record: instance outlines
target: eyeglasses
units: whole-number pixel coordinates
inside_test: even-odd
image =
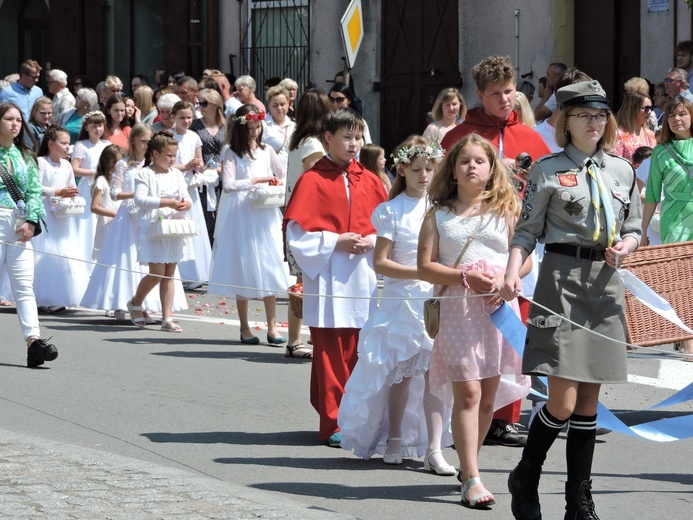
[[[38,80],[40,78],[40,74],[33,75],[31,74],[24,74],[27,76],[35,80]]]
[[[641,106],[641,111],[648,113],[648,114],[652,112],[654,108],[651,106],[643,106],[642,108]]]
[[[44,111],[40,111],[38,112],[40,115],[47,116],[52,116],[53,114],[53,112],[51,110],[50,112]]]
[[[332,103],[336,104],[340,104],[344,102],[347,98],[345,96],[339,97],[334,97],[330,96],[330,99]]]
[[[574,117],[578,119],[582,124],[587,125],[593,120],[599,125],[605,125],[608,118],[608,113],[601,113],[594,115],[587,113],[582,113],[578,114],[571,114],[566,117]]]
[[[202,108],[207,108],[207,107],[209,104],[209,102],[205,101],[203,101],[199,103],[199,106]]]
[[[668,84],[681,81],[683,80],[672,78],[666,77],[664,81],[667,85]]]

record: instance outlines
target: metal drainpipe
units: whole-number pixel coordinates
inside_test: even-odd
[[[102,0],[102,52],[104,76],[114,73],[114,15],[113,0]]]
[[[516,77],[519,77],[520,65],[519,61],[520,61],[519,55],[520,37],[520,30],[519,26],[520,20],[519,21],[520,15],[520,10],[516,8],[515,13],[515,59]]]

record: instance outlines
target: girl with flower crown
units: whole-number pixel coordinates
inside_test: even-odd
[[[478,466],[478,454],[491,422],[493,411],[525,396],[529,388],[529,378],[521,375],[521,358],[502,336],[489,317],[504,302],[498,293],[503,283],[509,244],[520,207],[518,197],[507,170],[490,141],[472,132],[452,147],[430,185],[429,196],[432,206],[423,223],[418,244],[418,272],[421,278],[439,286],[447,286],[446,299],[440,300],[440,330],[434,342],[429,375],[431,391],[452,406],[452,433],[461,468],[458,478],[463,483],[461,502],[466,507],[486,509],[495,503],[495,499],[481,481]],[[528,274],[530,265],[523,266],[522,275]],[[511,309],[520,314],[515,300]]]
[[[106,118],[101,111],[92,111],[85,115],[82,122],[82,128],[75,144],[71,158],[71,163],[80,191],[80,195],[85,199],[86,208],[90,208],[92,199],[91,190],[101,152],[111,143],[103,138],[105,129]],[[76,256],[86,261],[91,261],[97,224],[97,216],[87,209],[84,213],[75,217],[77,227]],[[93,264],[87,263],[88,273],[92,272]]]
[[[358,349],[358,361],[346,385],[340,406],[338,420],[342,436],[341,446],[366,459],[377,453],[382,454],[385,464],[401,464],[403,458],[424,457],[424,469],[441,475],[455,475],[456,470],[443,459],[441,447],[453,444],[449,429],[450,410],[445,408],[440,400],[429,391],[428,371],[433,341],[425,331],[423,317],[423,300],[432,296],[432,285],[417,278],[416,255],[419,233],[428,206],[427,189],[437,163],[443,158],[443,151],[436,142],[431,144],[423,136],[411,136],[400,145],[393,156],[397,170],[397,176],[390,192],[390,199],[377,207],[370,218],[378,234],[373,257],[375,271],[385,277],[384,298],[360,331]],[[426,421],[420,420],[422,411]]]
[[[278,334],[276,319],[276,295],[285,291],[289,283],[283,260],[282,215],[279,208],[254,207],[248,197],[250,191],[265,185],[284,184],[286,173],[272,147],[262,144],[263,122],[266,114],[253,104],[245,104],[227,121],[226,146],[222,153],[222,172],[223,194],[219,206],[209,283],[208,294],[236,297],[240,328],[240,342],[247,344],[258,344],[261,340],[253,335],[248,320],[248,299],[263,299],[267,321],[267,343],[273,346],[280,345],[287,341]]]

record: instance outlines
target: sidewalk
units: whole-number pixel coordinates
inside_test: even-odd
[[[236,485],[194,473],[149,463],[100,451],[17,434],[0,429],[0,518],[61,520],[68,519],[110,520],[114,519],[143,520],[158,520],[247,519],[266,518],[291,520],[306,519],[346,519],[350,517],[317,508],[311,508],[277,494]]]

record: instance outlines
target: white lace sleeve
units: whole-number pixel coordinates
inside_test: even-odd
[[[110,187],[110,196],[113,201],[117,201],[117,195],[122,192],[122,187],[125,174],[127,167],[127,163],[126,159],[122,159],[116,163],[115,170],[112,177]]]
[[[48,162],[42,157],[38,157],[38,162],[39,180],[41,184],[41,192],[44,197],[51,197],[55,195],[56,188],[44,185],[44,181],[46,174],[46,170],[49,166]]]
[[[269,147],[270,157],[270,168],[273,174],[280,182],[280,184],[284,184],[286,179],[286,170],[282,165],[278,155],[272,147]]]
[[[222,157],[222,185],[225,193],[233,191],[246,190],[252,189],[253,185],[249,179],[236,180],[236,163],[238,156],[230,148],[226,148]]]

